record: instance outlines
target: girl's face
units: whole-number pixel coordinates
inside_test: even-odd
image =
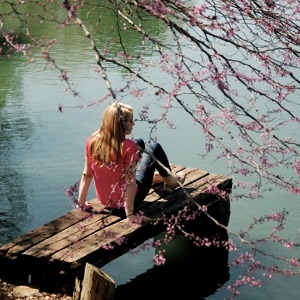
[[[130,134],[133,129],[133,127],[135,124],[133,120],[133,115],[131,119],[130,117],[130,119],[125,121],[125,126],[126,128],[125,133],[126,135]]]

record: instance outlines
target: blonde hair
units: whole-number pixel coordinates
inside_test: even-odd
[[[125,122],[133,118],[133,108],[129,105],[121,103],[114,102],[105,109],[102,122],[99,128],[96,132],[91,135],[88,148],[88,153],[91,159],[94,163],[102,165],[111,163],[113,161],[117,162],[122,155],[122,148],[123,142],[125,138],[126,132],[126,127]]]

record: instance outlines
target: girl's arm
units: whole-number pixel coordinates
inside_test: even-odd
[[[86,201],[90,185],[94,175],[93,171],[87,161],[87,158],[85,158],[85,164],[83,172],[81,179],[79,188],[78,203],[79,208],[84,209],[90,208],[91,206],[86,203]]]
[[[125,175],[125,182],[126,186],[125,195],[125,209],[126,215],[130,220],[133,218],[134,212],[134,200],[137,192],[136,177],[136,171],[135,173],[136,168],[136,164],[135,162],[130,165]]]

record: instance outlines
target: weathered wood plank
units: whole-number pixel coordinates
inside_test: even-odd
[[[75,210],[73,210],[62,216],[57,219],[50,222],[31,231],[4,245],[0,249],[0,253],[5,254],[7,253],[15,255],[23,251],[33,245],[66,228],[73,225],[80,221],[78,218],[78,215]],[[80,217],[83,219],[87,216],[83,215]]]
[[[119,240],[120,238],[120,242],[132,233],[136,233],[138,229],[142,228],[144,225],[136,224],[130,224],[124,219],[119,222],[113,224],[105,229],[105,231],[98,231],[91,235],[90,235],[76,243],[72,248],[72,253],[68,253],[68,249],[64,249],[56,253],[52,256],[52,260],[60,260],[72,264],[72,267],[75,267],[86,261],[86,258],[90,255],[94,255],[97,250],[107,247],[105,251],[109,252],[113,248],[108,245],[110,244]]]
[[[132,240],[133,235],[135,240],[138,235],[143,235],[144,241],[152,236],[153,238],[152,231],[148,229],[153,225],[144,226],[135,224],[128,224],[126,220],[123,220],[105,228],[105,232],[95,232],[82,240],[72,247],[72,255],[65,249],[53,255],[51,259],[58,260],[62,260],[71,263],[73,267],[77,266],[83,263],[88,259],[90,255],[98,255],[104,258],[110,257],[109,250],[102,251],[105,248],[110,250],[110,244],[121,238],[126,239],[126,245],[127,251],[132,248],[137,246],[138,242]],[[187,184],[186,189],[189,189],[189,196],[183,189],[179,189],[171,194],[167,194],[163,199],[159,196],[157,201],[147,208],[145,210],[146,215],[156,218],[163,215],[168,216],[172,214],[187,205],[187,202],[192,203],[190,196],[194,197],[194,201],[197,201],[196,197],[200,193],[204,192],[212,181],[217,185],[222,184],[226,178],[222,176],[213,174],[199,180],[191,182],[192,190]],[[206,196],[202,196],[201,199],[208,198],[212,195],[206,194]],[[193,178],[197,178],[194,175]]]
[[[109,216],[101,214],[91,214],[84,220],[46,239],[30,248],[23,253],[24,255],[35,256],[36,258],[43,257],[51,256],[52,254],[73,244],[100,230],[108,226],[109,224],[117,222],[120,220],[120,217],[114,216],[113,215]],[[78,214],[82,213],[78,211]]]
[[[148,206],[154,202],[167,195],[169,195],[167,193],[163,192],[163,186],[162,184],[160,185],[155,185],[150,191],[148,195],[141,205],[141,210],[143,210]],[[185,186],[195,181],[208,175],[209,173],[206,171],[201,170],[194,168],[188,168],[184,169],[185,173],[186,173],[186,179],[184,184]],[[180,170],[183,170],[181,167]]]
[[[158,217],[168,213],[170,210],[175,212],[186,205],[188,201],[192,202],[193,201],[197,201],[201,198],[197,197],[201,194],[204,197],[208,197],[211,195],[203,194],[210,185],[211,182],[213,182],[217,185],[220,185],[226,178],[221,176],[212,174],[191,182],[188,180],[186,185],[184,189],[179,189],[175,190],[172,194],[164,194],[163,198],[149,207],[145,208],[144,212],[147,215]],[[198,171],[195,171],[193,175],[194,179]],[[178,201],[176,200],[181,199]]]

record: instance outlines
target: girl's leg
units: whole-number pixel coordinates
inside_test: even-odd
[[[171,169],[168,159],[165,152],[160,144],[155,142],[151,142],[142,152],[140,161],[137,167],[136,175],[136,179],[138,187],[138,192],[135,198],[135,207],[143,201],[148,194],[151,187],[154,173],[155,169],[157,169],[162,177],[167,177]],[[139,138],[136,143],[141,147],[141,141]],[[161,163],[164,167],[160,166]],[[160,163],[156,162],[159,161]]]
[[[135,141],[135,142],[137,145],[139,149],[141,154],[142,154],[142,153],[145,149],[145,145],[144,140],[140,138],[136,138]]]

